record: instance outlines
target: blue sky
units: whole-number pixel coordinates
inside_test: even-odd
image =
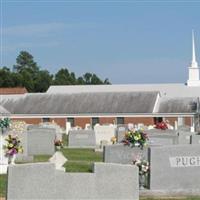
[[[74,71],[77,75],[81,75],[86,72],[91,72],[95,73],[103,79],[108,78],[113,84],[146,83],[182,83],[186,82],[188,75],[188,69],[191,59],[191,29],[195,30],[197,53],[197,58],[200,62],[200,2],[190,1],[139,1],[60,1],[16,1],[2,0],[1,6],[2,12],[2,57],[1,66],[7,66],[12,67],[18,54],[21,50],[25,50],[31,53],[34,57],[36,62],[44,69],[48,69],[51,73],[55,73],[60,67],[67,67],[70,71]]]

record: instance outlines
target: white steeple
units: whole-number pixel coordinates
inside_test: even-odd
[[[198,68],[198,64],[196,60],[195,46],[194,33],[193,29],[192,32],[192,60],[191,67]]]
[[[187,82],[187,85],[190,86],[200,86],[199,73],[199,69],[198,64],[196,60],[195,44],[194,32],[192,29],[192,59],[191,66],[189,68],[189,78]]]

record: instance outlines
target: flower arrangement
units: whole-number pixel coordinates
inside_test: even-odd
[[[20,146],[21,142],[18,137],[18,136],[7,135],[9,136],[5,139],[7,143],[5,146],[4,144],[5,154],[7,157],[11,157],[18,153],[22,153],[23,151],[23,149],[21,145]]]
[[[62,140],[56,140],[55,139],[54,144],[56,147],[61,147],[59,148],[63,147],[63,143]]]
[[[166,122],[163,121],[161,122],[156,123],[155,128],[158,129],[164,130],[168,129],[168,126]]]
[[[123,139],[122,141],[125,145],[129,145],[136,146],[143,148],[145,146],[146,146],[148,138],[147,134],[145,133],[141,130],[129,130],[125,135],[124,141]]]
[[[149,162],[144,159],[135,159],[133,162],[134,165],[138,166],[139,170],[139,175],[147,175],[149,173],[150,169]]]
[[[133,163],[135,165],[139,168],[139,183],[140,189],[145,189],[143,188],[148,187],[148,176],[150,171],[150,167],[149,162],[144,159],[140,158],[138,158],[134,160]]]
[[[114,135],[111,139],[112,144],[115,144],[117,140],[117,139]]]

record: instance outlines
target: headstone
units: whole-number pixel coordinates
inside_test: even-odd
[[[49,162],[55,164],[55,168],[58,170],[65,171],[65,168],[62,166],[66,163],[64,162],[67,162],[67,158],[61,153],[63,152],[58,151],[56,152],[55,152],[53,156],[49,159]]]
[[[158,129],[148,129],[150,130],[145,130],[145,134],[146,133],[149,135],[147,136],[156,135],[177,135],[177,131],[169,129],[164,130]]]
[[[40,128],[46,128],[55,129],[56,135],[56,139],[58,140],[62,140],[62,134],[63,132],[60,126],[55,123],[51,123],[47,122],[46,123],[42,123],[40,124]]]
[[[178,117],[178,126],[185,126],[185,118],[183,117]]]
[[[169,146],[151,147],[150,150],[150,190],[169,191],[186,191],[195,190],[200,192],[200,178],[199,180],[200,174],[200,150],[199,145],[173,145]]]
[[[27,130],[36,129],[41,127],[38,123],[37,125],[35,124],[31,124],[27,126]]]
[[[92,129],[91,124],[87,123],[86,125],[85,123],[85,130],[88,130]]]
[[[192,135],[191,138],[191,144],[199,144],[200,146],[200,135]]]
[[[134,129],[134,124],[132,123],[128,123],[128,129],[130,130]]]
[[[177,130],[178,128],[178,131],[180,131],[190,132],[190,126],[182,125],[183,126],[178,126]]]
[[[152,145],[173,145],[178,143],[178,136],[176,135],[162,134],[162,135],[160,134],[158,135],[149,135],[149,140],[147,140],[147,144]]]
[[[179,130],[178,135],[178,144],[190,144],[191,142],[191,136],[196,134],[194,132],[190,132],[182,131]]]
[[[94,126],[95,135],[96,139],[96,145],[100,145],[100,142],[103,140],[105,140],[111,143],[111,138],[115,136],[116,134],[116,126],[114,125],[99,125],[101,126],[97,125],[99,126]]]
[[[93,130],[71,130],[69,133],[69,141],[68,146],[71,148],[94,148],[96,147],[95,138],[95,134]]]
[[[104,147],[104,151],[103,156],[104,162],[109,163],[114,163],[129,164],[133,163],[133,161],[139,157],[140,158],[144,158],[142,159],[148,160],[148,157],[147,148],[144,148],[143,150],[138,147],[133,147],[122,144],[116,144],[114,145],[108,145]]]
[[[117,142],[119,143],[124,139],[126,131],[128,131],[128,128],[124,127],[118,127],[117,130],[117,135],[116,133],[117,137]]]
[[[55,151],[55,148],[54,141],[56,137],[55,129],[45,128],[37,128],[39,129],[34,129],[27,131],[27,154],[31,156],[32,155],[53,155]]]
[[[1,134],[0,132],[0,174],[5,174],[7,173],[8,161],[8,157],[5,156],[5,153],[3,147],[6,143],[5,138],[6,136]]]
[[[56,199],[55,192],[55,168],[54,164],[48,163],[33,163],[35,164],[30,164],[10,165],[8,169],[8,183],[7,196],[7,200],[19,200],[24,199],[28,200],[35,199],[39,200],[52,199]]]
[[[36,163],[32,164],[25,164],[9,166],[8,175],[7,200],[20,200],[22,199],[31,200],[35,199],[40,200],[55,199],[78,200],[82,199],[99,200],[117,199],[120,200],[139,200],[138,171],[138,167],[131,165],[126,165],[102,163],[95,163],[93,173],[66,173],[61,171],[55,170],[55,165],[50,163]]]
[[[70,122],[66,122],[66,132],[67,136],[68,134],[72,127],[71,128],[71,123]]]
[[[20,132],[22,133],[18,133],[18,136],[21,142],[22,147],[23,149],[23,153],[17,154],[16,157],[16,162],[33,162],[34,158],[33,155],[28,155],[28,151],[27,136],[27,132]]]

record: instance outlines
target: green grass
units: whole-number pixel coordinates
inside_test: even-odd
[[[103,160],[103,158],[102,153],[96,152],[92,149],[63,149],[61,150],[65,156],[68,160],[65,164],[64,166],[66,170],[66,172],[92,172],[93,164],[95,162],[102,162]]]
[[[7,175],[0,175],[0,197],[5,197],[6,193],[7,178]]]
[[[36,155],[38,156],[34,156],[34,162],[48,162],[48,161],[51,156],[49,155]]]
[[[68,146],[68,135],[64,134],[63,134],[62,138],[63,144],[64,146]]]
[[[93,164],[90,162],[82,162],[69,161],[67,162],[66,162],[64,166],[66,170],[66,172],[92,172]]]
[[[68,160],[75,161],[84,161],[97,162],[101,162],[103,159],[102,153],[100,152],[96,152],[92,149],[70,149],[66,148],[68,149],[63,149],[61,150]]]

